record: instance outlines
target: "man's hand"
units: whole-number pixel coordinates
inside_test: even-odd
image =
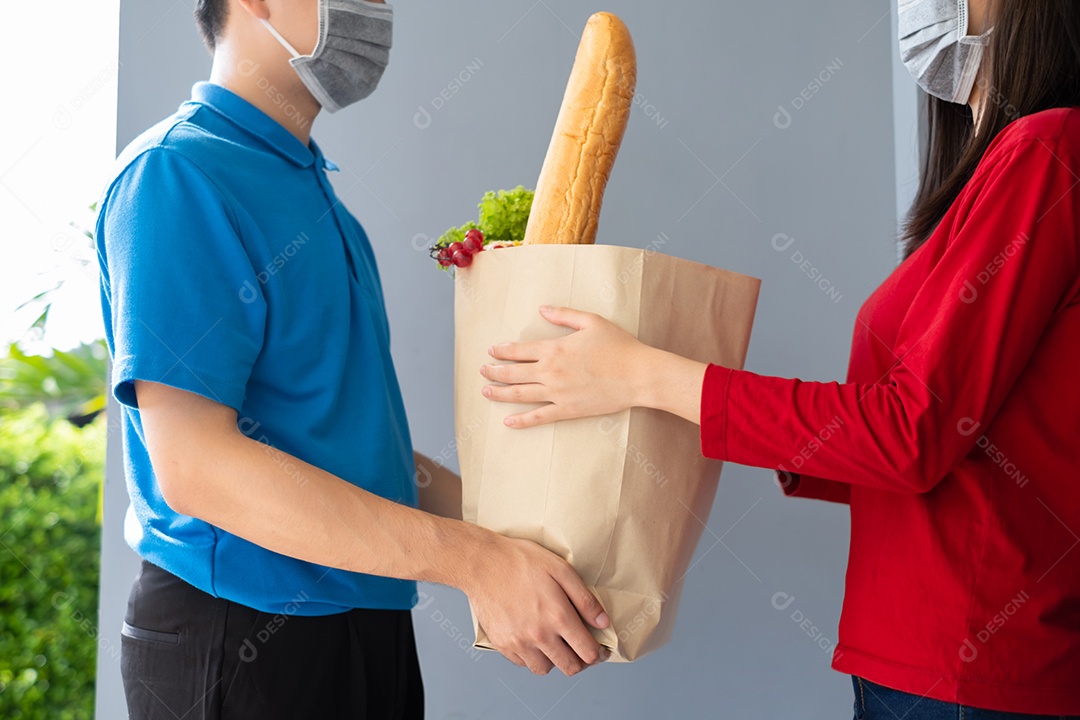
[[[535,543],[491,534],[481,539],[483,545],[474,560],[473,577],[462,583],[492,644],[516,665],[529,667],[536,674],[547,674],[555,665],[567,675],[572,675],[606,658],[608,652],[597,643],[582,623],[582,618],[601,630],[610,623],[603,609],[572,568],[560,558]],[[442,517],[461,519],[461,478],[441,464],[416,452],[417,481],[420,487],[420,508]]]
[[[606,658],[608,652],[596,642],[582,623],[582,618],[601,630],[609,623],[603,609],[572,568],[560,558],[533,542],[507,538],[493,534],[482,539],[483,546],[475,560],[473,578],[462,583],[492,644],[516,665],[529,667],[536,674],[547,674],[555,665],[568,676]],[[422,454],[415,453],[421,510],[443,517],[461,519],[461,477]]]
[[[567,563],[534,543],[506,538],[474,525],[437,516],[379,497],[289,454],[249,438],[239,431],[235,410],[198,395],[160,384],[136,381],[140,416],[157,482],[167,503],[175,512],[197,518],[272,551],[317,564],[362,573],[444,584],[467,591],[484,618],[484,627],[513,663],[528,664],[535,672],[547,672],[553,664],[571,675],[599,657],[600,647],[587,632],[577,612],[599,628],[608,624],[599,604]],[[442,479],[453,497],[453,474],[447,471]]]
[[[600,630],[610,625],[607,614],[570,565],[557,556],[531,541],[494,536],[491,545],[483,549],[474,576],[464,589],[472,601],[478,620],[494,647],[519,666],[526,666],[535,674],[546,675],[554,665],[569,677],[590,666],[607,659],[608,651],[596,642],[581,619]]]

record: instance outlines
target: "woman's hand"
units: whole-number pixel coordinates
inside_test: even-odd
[[[524,428],[561,420],[612,414],[637,406],[654,407],[674,412],[697,423],[700,417],[700,393],[705,365],[657,350],[644,344],[609,321],[597,315],[570,309],[545,307],[540,310],[542,316],[551,323],[573,329],[574,333],[557,339],[496,345],[489,350],[491,357],[514,364],[482,366],[481,373],[487,379],[504,385],[487,385],[483,391],[485,396],[498,402],[545,403],[541,407],[506,418],[505,423],[512,428]],[[671,402],[674,387],[683,387],[677,406]]]
[[[497,360],[513,361],[517,364],[482,366],[483,377],[506,386],[488,385],[483,390],[485,397],[501,402],[542,403],[546,405],[525,413],[508,417],[505,422],[509,427],[522,428],[567,419],[612,414],[635,405],[634,371],[644,363],[644,356],[649,348],[609,321],[597,315],[564,308],[544,308],[540,310],[542,316],[551,323],[573,329],[574,333],[557,339],[496,345],[488,353]]]

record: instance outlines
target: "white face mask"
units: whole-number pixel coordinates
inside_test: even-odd
[[[968,19],[968,0],[899,0],[899,38],[901,58],[919,86],[929,94],[947,101],[960,104],[967,103],[980,68],[990,31],[978,36],[967,35]]]
[[[262,23],[293,57],[290,62],[305,85],[324,109],[331,113],[367,97],[374,91],[388,63],[392,34],[393,11],[389,5],[361,0],[319,0],[319,35],[316,47],[310,55],[300,55],[290,43],[264,18]]]

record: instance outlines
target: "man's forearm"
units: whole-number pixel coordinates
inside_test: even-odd
[[[236,410],[196,394],[156,383],[136,380],[135,385],[146,443],[161,493],[173,511],[198,518],[271,551],[321,565],[370,574],[447,584],[466,591],[494,646],[518,664],[527,664],[536,672],[546,672],[554,663],[570,675],[601,658],[600,647],[580,620],[602,629],[610,623],[600,604],[568,563],[531,541],[503,537],[470,524],[433,515],[378,497],[299,459],[251,439],[238,431]],[[444,488],[460,487],[453,473],[439,473]]]
[[[469,558],[495,537],[490,533],[465,523],[436,516],[381,498],[281,451],[238,434],[212,440],[195,452],[165,460],[171,467],[154,469],[160,474],[174,477],[176,509],[275,552],[322,565],[371,574],[439,583],[462,588],[468,584]]]

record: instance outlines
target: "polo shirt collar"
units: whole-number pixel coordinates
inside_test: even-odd
[[[317,147],[312,140],[310,148],[305,146],[301,141],[278,122],[246,100],[233,92],[219,85],[208,82],[200,82],[195,84],[192,90],[192,101],[203,105],[220,114],[300,167],[310,167],[316,159]]]

